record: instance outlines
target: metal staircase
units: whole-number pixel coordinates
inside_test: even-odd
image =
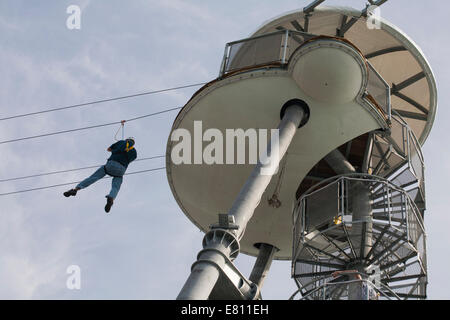
[[[366,157],[367,174],[356,173],[336,176],[322,181],[312,187],[299,198],[294,210],[294,237],[292,275],[298,286],[303,299],[348,299],[357,292],[367,290],[371,292],[363,296],[368,299],[426,299],[427,274],[425,236],[423,217],[425,208],[424,185],[424,169],[422,153],[414,135],[400,116],[396,115],[392,117],[392,132],[371,132]],[[360,276],[336,276],[336,271],[346,271]],[[357,213],[363,209],[368,211],[363,218]]]

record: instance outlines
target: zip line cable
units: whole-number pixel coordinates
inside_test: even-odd
[[[0,183],[5,182],[19,180],[30,178],[38,177],[56,174],[64,173],[69,172],[80,171],[80,170],[96,168],[100,167],[103,164],[99,164],[99,165],[83,167],[79,168],[63,170],[37,174],[12,178],[2,179],[0,179]],[[135,162],[140,161],[148,160],[152,159],[163,158],[166,156],[164,155],[158,155],[160,156],[155,156],[143,158],[136,159]]]
[[[129,95],[99,100],[62,107],[48,109],[39,111],[0,118],[1,121],[24,117],[46,113],[80,107],[108,102],[141,96],[148,95],[203,85],[208,82],[204,82],[202,83],[198,83],[152,91]],[[90,126],[80,128],[65,130],[49,133],[26,137],[2,141],[0,141],[0,144],[5,144],[20,141],[55,135],[79,131],[120,124],[122,125],[122,131],[125,122],[129,122],[181,109],[183,107],[174,107],[168,109],[125,120]],[[80,168],[56,171],[19,177],[4,179],[0,179],[0,182],[4,182],[24,179],[61,173],[77,171],[87,169],[96,168],[102,165],[94,165]],[[65,183],[16,191],[4,193],[0,193],[0,196],[4,196],[33,191],[46,189],[80,183],[76,182]],[[160,168],[155,168],[127,173],[123,175],[130,175],[166,169],[163,167],[158,167]],[[164,155],[150,157],[137,159],[136,161],[140,161],[165,157]],[[112,178],[110,177],[105,177],[103,179]]]
[[[20,141],[38,138],[67,133],[84,130],[114,125],[119,124],[121,124],[123,120],[119,121],[108,123],[96,125],[85,127],[73,129],[60,131],[49,133],[32,136],[14,139],[10,140],[0,141],[0,144],[5,144]],[[179,109],[183,108],[181,107],[175,107],[173,108],[172,108],[149,114],[125,120],[127,122],[129,122],[148,117],[150,117],[164,113],[170,112]]]
[[[159,90],[151,91],[128,95],[98,100],[77,104],[61,107],[48,109],[29,113],[21,114],[0,118],[0,121],[8,120],[18,118],[36,115],[46,113],[63,110],[80,107],[114,101],[142,96],[171,91],[203,85],[208,82],[202,82],[204,83],[199,83],[169,88]]]
[[[77,184],[81,181],[77,181],[77,182],[64,183],[41,187],[34,188],[4,193],[0,193],[0,196],[4,196],[34,191],[52,188],[69,185]],[[158,167],[160,168],[155,168],[127,173],[123,174],[126,175],[130,175],[144,173],[153,171],[157,171],[165,169],[165,167]],[[100,180],[113,178],[109,176],[101,179]]]

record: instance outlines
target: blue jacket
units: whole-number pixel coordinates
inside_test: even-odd
[[[120,140],[110,146],[112,154],[108,159],[108,160],[112,160],[118,162],[124,166],[126,168],[127,168],[129,164],[137,158],[137,153],[135,148],[134,147],[134,142],[131,140]],[[126,146],[128,141],[129,142],[129,146],[129,151],[126,151]],[[132,147],[133,147],[131,150],[130,149]]]

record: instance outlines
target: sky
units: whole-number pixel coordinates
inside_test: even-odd
[[[0,118],[100,99],[209,81],[217,77],[225,44],[248,36],[266,21],[285,12],[305,7],[310,1],[291,0],[279,1],[262,0],[228,1],[185,0],[147,1],[92,0],[48,1],[1,0],[0,8]],[[62,196],[64,187],[0,197],[0,299],[175,299],[186,280],[201,245],[203,235],[181,211],[171,193],[164,170],[127,176],[109,216],[103,209],[111,180],[102,180],[69,199]],[[421,47],[434,71],[438,88],[438,111],[433,128],[423,148],[426,166],[427,210],[425,220],[427,238],[429,277],[428,295],[430,299],[449,299],[450,278],[448,271],[450,242],[447,185],[450,179],[450,150],[448,146],[448,122],[450,115],[446,105],[450,98],[450,91],[445,89],[450,77],[448,59],[450,48],[447,39],[449,2],[442,0],[419,1],[390,0],[381,7],[381,15],[404,31]],[[0,145],[0,179],[94,165],[104,163],[118,126],[107,127]],[[0,141],[123,120],[170,108],[183,106],[198,88],[184,89],[29,117],[0,121]],[[135,137],[138,157],[164,155],[170,129],[177,111],[125,124],[125,135]],[[290,261],[274,261],[262,291],[264,299],[287,299],[297,288],[290,276]],[[0,182],[0,193],[81,180],[91,173],[93,169],[11,182]],[[68,5],[78,5],[81,9],[81,30],[69,30],[66,25]],[[67,268],[73,265],[81,267],[81,289],[67,289]],[[132,163],[128,172],[164,166],[164,158]],[[240,254],[235,263],[244,275],[249,277],[255,258]],[[343,5],[363,9],[364,0],[326,0],[326,5]]]

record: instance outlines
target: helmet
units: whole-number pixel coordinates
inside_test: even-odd
[[[129,137],[125,140],[131,145],[129,146],[133,146],[135,143],[135,138],[133,137]]]
[[[125,140],[126,141],[126,145],[125,150],[127,152],[133,149],[134,149],[135,142],[133,137],[130,137]]]

